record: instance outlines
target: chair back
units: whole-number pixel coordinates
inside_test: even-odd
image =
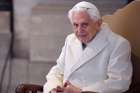
[[[140,1],[134,1],[132,2],[121,9],[117,10],[114,14],[110,15],[103,16],[103,21],[107,23],[108,23],[112,30],[112,31],[117,33],[121,35],[127,39],[128,41],[129,39],[132,49],[132,56],[133,72],[133,76],[132,83],[130,89],[131,92],[126,92],[129,93],[140,93]]]

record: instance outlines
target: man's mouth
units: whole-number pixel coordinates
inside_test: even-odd
[[[88,35],[84,34],[80,34],[77,36],[82,37],[86,37]]]

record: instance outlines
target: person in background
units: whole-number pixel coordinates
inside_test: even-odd
[[[44,88],[43,92],[46,93],[122,93],[128,90],[131,83],[132,72],[131,55],[131,48],[129,42],[124,38],[111,31],[109,27],[106,23],[102,22],[101,17],[99,11],[94,4],[93,4],[89,2],[84,1],[77,3],[73,8],[69,10],[68,14],[68,18],[69,18],[73,28],[74,33],[68,35],[66,39],[60,55],[55,66],[53,66],[46,77],[48,81],[44,84]]]

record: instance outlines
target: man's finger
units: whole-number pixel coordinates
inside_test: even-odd
[[[72,84],[68,81],[67,80],[64,84],[64,87],[68,87],[66,86],[70,85]]]
[[[63,92],[64,89],[62,87],[58,86],[57,87],[57,92]]]

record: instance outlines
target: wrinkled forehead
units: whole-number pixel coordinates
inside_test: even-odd
[[[72,22],[75,21],[83,21],[81,20],[85,21],[89,21],[87,22],[94,21],[87,12],[88,11],[84,11],[82,10],[80,11],[73,11],[72,16]]]
[[[72,18],[82,18],[91,19],[89,14],[85,11],[81,10],[82,11],[73,11],[72,16]]]

